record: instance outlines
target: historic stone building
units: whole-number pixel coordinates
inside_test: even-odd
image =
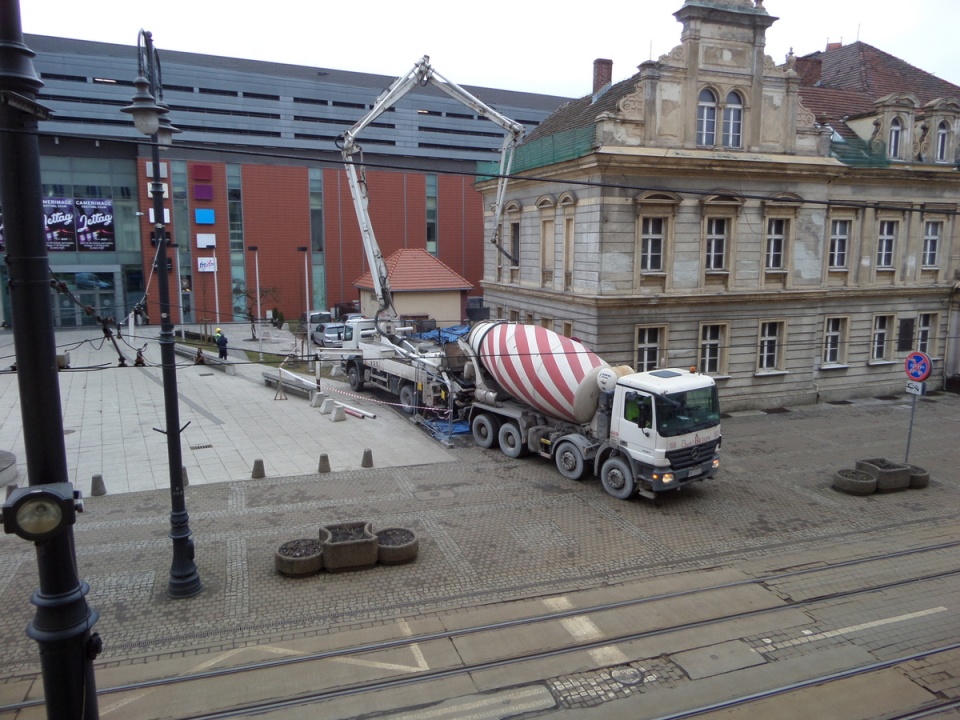
[[[594,93],[562,106],[530,135],[516,158],[514,171],[530,179],[512,182],[502,224],[503,251],[487,248],[483,288],[494,316],[544,325],[579,338],[612,364],[627,363],[642,370],[666,366],[697,366],[717,379],[728,411],[904,392],[906,354],[919,348],[934,359],[933,387],[957,374],[958,198],[960,179],[957,162],[960,89],[862,42],[776,63],[764,54],[765,32],[775,21],[759,0],[688,0],[674,15],[683,26],[680,45],[656,61],[644,62],[632,78],[612,85],[610,61],[596,60]]]

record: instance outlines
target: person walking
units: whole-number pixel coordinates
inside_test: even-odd
[[[215,335],[215,339],[218,349],[218,354],[220,359],[227,359],[227,346],[228,342],[227,338],[220,328],[216,328]]]

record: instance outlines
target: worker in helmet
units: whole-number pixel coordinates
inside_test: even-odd
[[[227,359],[227,346],[228,342],[227,338],[220,328],[218,327],[215,332],[215,339],[218,349],[218,354],[220,359]]]

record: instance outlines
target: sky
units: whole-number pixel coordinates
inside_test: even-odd
[[[681,27],[672,14],[682,6],[684,0],[604,0],[600,2],[563,4],[529,0],[510,4],[461,2],[413,3],[382,0],[366,0],[360,5],[299,0],[274,0],[268,3],[209,0],[168,0],[140,5],[124,0],[20,0],[24,33],[135,45],[140,28],[151,31],[162,61],[164,49],[381,74],[391,78],[406,74],[423,55],[429,55],[435,71],[458,84],[581,98],[592,91],[593,60],[600,58],[612,59],[614,82],[630,77],[641,62],[661,56],[679,44]],[[960,3],[955,0],[914,0],[906,6],[899,0],[763,0],[767,13],[780,19],[767,31],[766,53],[780,65],[791,48],[799,56],[825,49],[827,42],[851,43],[860,40],[960,86],[960,54],[955,49]]]

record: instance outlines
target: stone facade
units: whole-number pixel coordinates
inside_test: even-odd
[[[675,15],[683,25],[681,44],[655,62],[644,62],[635,76],[561,108],[534,132],[517,155],[517,173],[537,178],[511,182],[502,222],[503,253],[487,247],[483,287],[493,317],[540,324],[580,339],[613,365],[628,364],[639,369],[696,365],[717,379],[727,411],[903,392],[907,378],[902,365],[908,352],[921,349],[934,359],[931,389],[960,372],[957,356],[957,286],[960,255],[956,217],[960,175],[955,166],[960,88],[940,81],[922,96],[901,91],[871,99],[849,90],[831,91],[805,83],[814,55],[777,65],[763,52],[765,30],[775,21],[759,3],[688,1]],[[593,130],[593,144],[572,159],[544,160],[537,147],[585,128]],[[485,189],[488,207],[495,188]]]

